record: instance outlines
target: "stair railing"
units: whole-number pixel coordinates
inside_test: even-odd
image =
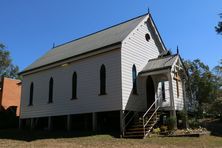
[[[157,112],[160,106],[159,105],[158,100],[157,98],[145,113],[144,112],[143,119],[143,123],[144,137],[146,137],[149,133],[151,129],[149,129],[146,133],[146,127],[150,121],[153,117],[155,114],[157,117]],[[157,107],[156,107],[154,112],[152,114],[146,122],[146,117],[149,112],[150,112],[153,107],[155,107],[156,103],[157,105]]]
[[[123,135],[124,137],[126,127],[129,125],[129,124],[134,118],[138,113],[137,111],[128,111],[126,115],[122,118],[122,122],[124,123],[123,126]],[[129,113],[133,113],[133,114],[127,122],[125,124],[126,118],[131,114]]]

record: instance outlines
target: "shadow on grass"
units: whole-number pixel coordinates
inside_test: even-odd
[[[203,127],[207,128],[207,130],[211,132],[211,135],[215,136],[222,137],[222,121],[218,120],[220,119],[214,119],[216,120],[212,120],[204,121],[202,124]]]
[[[32,130],[34,131],[26,130],[12,129],[9,129],[5,130],[0,130],[0,139],[4,139],[17,140],[29,142],[31,141],[43,139],[49,139],[66,138],[74,138],[91,136],[100,135],[105,135],[103,134],[109,135],[116,138],[118,137],[118,138],[120,137],[118,133],[119,132],[111,132],[107,133],[101,132],[81,131],[69,131],[71,132],[63,131],[46,131]]]

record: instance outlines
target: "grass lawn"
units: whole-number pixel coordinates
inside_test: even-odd
[[[222,147],[222,137],[218,136],[212,136],[192,137],[194,138],[188,137],[183,137],[178,138],[174,137],[153,137],[145,139],[124,139],[116,138],[110,135],[96,135],[92,133],[83,133],[59,132],[33,131],[5,130],[0,130],[0,147],[23,147],[21,148],[28,147],[67,147],[102,147],[100,148],[109,147],[126,147],[124,148],[134,147],[138,148],[149,147],[155,148],[160,147],[170,147],[168,148],[176,147],[211,147],[209,148],[216,147]]]

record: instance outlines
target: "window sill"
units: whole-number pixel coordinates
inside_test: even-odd
[[[52,104],[54,102],[48,102],[48,104]]]
[[[78,98],[76,96],[75,98],[71,98],[70,100],[77,100]]]
[[[136,93],[132,93],[132,95],[134,95],[138,96],[140,94]]]
[[[106,93],[102,93],[104,94],[98,94],[98,96],[103,96],[108,94]]]

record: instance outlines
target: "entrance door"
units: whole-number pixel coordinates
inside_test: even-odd
[[[155,92],[153,78],[152,80],[151,76],[148,76],[147,80],[146,81],[146,87],[147,101],[147,109],[152,105],[155,100]]]

